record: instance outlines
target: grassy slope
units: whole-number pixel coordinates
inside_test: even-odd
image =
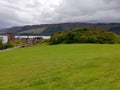
[[[42,32],[47,28],[39,28],[35,29],[31,29],[20,32],[21,33],[32,33],[37,34]]]
[[[120,45],[100,45],[80,44],[82,45],[76,44],[72,44],[74,45],[66,45],[46,46],[48,45],[42,46],[38,46],[26,48],[16,49],[8,51],[2,52],[0,52],[0,90],[120,90]]]

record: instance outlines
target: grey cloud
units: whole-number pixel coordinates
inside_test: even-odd
[[[90,21],[99,22],[120,22],[120,0],[65,0],[60,4],[61,8],[58,7],[56,10],[56,18],[61,18],[61,16],[63,20],[62,20],[63,22],[70,21],[73,19],[73,21],[90,22]]]
[[[0,7],[1,5],[0,12],[0,27],[4,27],[20,25],[35,24],[53,23],[70,22],[109,22],[120,22],[120,0],[0,0]]]

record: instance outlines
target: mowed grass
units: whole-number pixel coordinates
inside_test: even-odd
[[[39,45],[31,47],[26,48],[22,48],[10,50],[8,51],[0,52],[0,90],[120,90],[120,45],[113,45],[85,44],[76,44],[66,45],[62,44],[64,45],[55,45],[51,46],[47,45]]]

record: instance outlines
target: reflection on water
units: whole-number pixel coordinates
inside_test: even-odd
[[[44,39],[50,39],[50,36],[19,36],[15,36],[15,38],[19,38],[17,37],[22,38],[28,38],[29,37],[29,38],[42,37]],[[0,38],[4,39],[3,40],[3,43],[7,43],[8,39],[8,37],[6,36],[0,36]]]

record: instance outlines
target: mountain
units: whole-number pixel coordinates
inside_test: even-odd
[[[14,27],[2,29],[0,30],[0,34],[13,33],[17,35],[50,35],[57,32],[65,31],[69,29],[76,28],[102,28],[106,30],[108,30],[114,32],[118,34],[120,34],[120,23],[86,23],[77,22],[73,23],[67,23],[53,24],[49,24],[33,25],[24,26]]]

